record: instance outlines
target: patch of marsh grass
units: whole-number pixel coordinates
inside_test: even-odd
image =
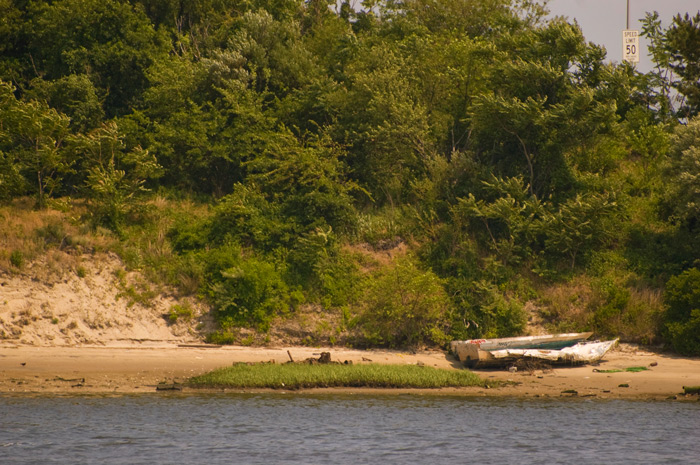
[[[629,372],[634,373],[643,371],[647,371],[649,369],[646,367],[639,366],[635,366],[633,367],[629,367],[622,369],[618,369],[598,370],[594,370],[595,372],[602,373],[612,373]]]
[[[406,388],[425,388],[485,386],[486,382],[470,371],[464,370],[449,370],[411,365],[379,365],[369,364],[365,365],[323,364],[314,365],[302,364],[245,364],[241,363],[192,378],[188,382],[189,386],[197,388],[255,388],[288,389],[334,387]]]

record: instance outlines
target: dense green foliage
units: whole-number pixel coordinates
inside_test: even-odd
[[[667,314],[667,328],[671,342],[676,350],[681,353],[691,355],[700,353],[700,270],[693,268],[669,280],[666,290],[666,298],[669,305],[669,310]]]
[[[187,384],[192,387],[217,389],[265,388],[276,389],[288,389],[344,387],[395,388],[418,388],[429,389],[445,387],[484,386],[484,382],[475,374],[465,370],[456,371],[410,365],[392,365],[370,364],[359,365],[327,364],[322,365],[316,364],[260,364],[250,365],[241,363],[189,379]]]
[[[354,10],[348,2],[240,0],[176,2],[162,0],[0,1],[0,202],[33,196],[37,208],[50,208],[57,199],[79,199],[88,205],[79,222],[119,239],[118,251],[129,265],[147,270],[148,276],[208,301],[221,325],[211,341],[234,342],[241,326],[267,333],[276,318],[291,318],[303,307],[343,316],[337,329],[352,344],[392,346],[441,345],[451,338],[519,335],[536,318],[550,330],[589,330],[642,342],[668,342],[684,353],[698,353],[696,306],[687,289],[700,259],[700,161],[699,79],[700,17],[676,17],[665,30],[654,13],[644,20],[656,69],[643,75],[627,64],[609,63],[604,49],[586,41],[578,27],[559,18],[547,19],[545,7],[529,1],[503,0],[371,1]],[[8,251],[5,258],[17,269],[23,261],[21,251]],[[177,209],[191,201],[200,208]]]

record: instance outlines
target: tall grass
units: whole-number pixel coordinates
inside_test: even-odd
[[[473,373],[466,370],[448,370],[410,365],[313,365],[288,363],[283,365],[271,364],[236,364],[231,367],[219,369],[203,375],[191,378],[188,382],[189,386],[199,388],[255,388],[292,389],[330,387],[412,388],[426,388],[484,386],[486,382]]]
[[[98,250],[108,250],[114,246],[116,240],[108,235],[89,231],[80,221],[80,217],[86,211],[83,202],[66,199],[56,199],[49,202],[47,208],[36,211],[34,198],[19,198],[6,205],[0,205],[0,271],[10,271],[17,270],[43,256],[47,256],[47,261],[52,262],[51,252],[56,251],[65,252],[62,257],[54,261],[54,271],[59,274],[72,268],[67,253],[79,253]]]

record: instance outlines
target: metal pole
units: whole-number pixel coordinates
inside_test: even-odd
[[[630,21],[630,0],[627,0],[627,8],[626,25],[626,29],[629,30],[630,26],[629,27]]]

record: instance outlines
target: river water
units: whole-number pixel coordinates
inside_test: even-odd
[[[685,464],[700,463],[700,402],[661,402],[571,399],[515,399],[396,395],[314,395],[273,393],[269,394],[170,395],[142,395],[111,397],[0,397],[0,464],[213,464],[456,464],[479,463],[504,464]]]

